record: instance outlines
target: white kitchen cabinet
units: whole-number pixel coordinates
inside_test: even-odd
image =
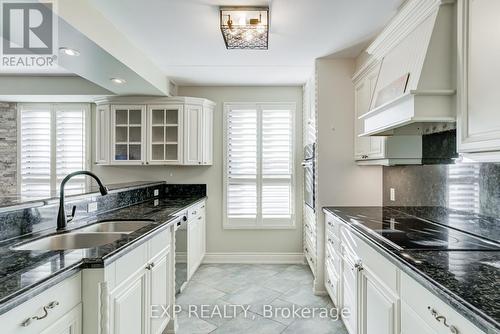
[[[110,157],[110,134],[111,124],[110,126],[111,118],[110,105],[100,105],[96,106],[95,113],[95,164],[108,164]]]
[[[96,130],[95,137],[95,163],[101,165],[213,165],[213,121],[215,104],[209,100],[198,98],[180,97],[168,98],[116,97],[105,100],[98,101],[95,113]]]
[[[361,328],[360,332],[364,334],[395,334],[400,333],[398,328],[399,324],[399,296],[395,293],[386,287],[384,283],[373,273],[367,265],[360,268],[360,299],[359,301],[362,306],[361,310],[360,323]]]
[[[167,251],[161,254],[151,262],[155,265],[151,268],[150,289],[149,294],[150,305],[169,305],[172,298],[172,292],[174,281],[170,278],[174,276],[172,270],[173,269],[171,251],[171,247]],[[170,314],[164,317],[156,318],[150,317],[150,334],[161,334],[163,330],[171,319]]]
[[[202,138],[203,138],[202,142],[203,148],[203,165],[213,165],[213,131],[214,105],[207,105],[204,107],[203,118],[203,123],[202,128],[203,134]]]
[[[146,144],[145,138],[146,118],[146,109],[145,105],[111,105],[111,164],[140,165],[145,164],[146,156],[145,152]]]
[[[175,321],[175,315],[171,312],[163,313],[164,309],[171,310],[175,302],[174,281],[174,257],[171,242],[173,238],[173,225],[157,233],[147,241],[139,245],[103,268],[83,270],[83,334],[93,334],[103,331],[107,333],[120,334],[134,333],[132,334],[160,334]]]
[[[459,153],[471,154],[472,159],[482,161],[500,161],[500,115],[498,111],[498,92],[500,88],[500,82],[497,77],[500,72],[500,44],[491,41],[497,41],[500,30],[500,2],[495,0],[464,0],[458,2],[458,20],[459,24],[458,33],[458,48],[459,52],[458,63],[459,74],[458,79],[458,112],[457,129],[458,149]]]
[[[41,332],[40,334],[80,334],[82,331],[82,308],[80,303],[73,309],[61,317],[52,325],[48,328]]]
[[[183,162],[182,158],[183,126],[184,122],[183,117],[183,105],[176,104],[168,105],[148,105],[148,112],[147,116],[148,122],[148,149],[147,164],[179,164]]]
[[[68,333],[81,334],[81,308],[82,296],[81,273],[78,273],[47,289],[46,290],[0,316],[0,323],[1,333],[10,334],[59,334]]]
[[[147,296],[148,292],[148,272],[144,269],[138,272],[134,275],[121,287],[111,294],[110,299],[110,333],[119,334],[145,334],[147,329],[146,319],[149,313]]]
[[[199,105],[187,105],[185,111],[185,115],[184,120],[185,124],[184,145],[184,165],[198,165],[202,164],[203,160],[203,107]]]
[[[355,160],[378,159],[384,159],[384,146],[385,137],[378,136],[372,137],[359,137],[360,134],[364,133],[364,122],[358,118],[369,111],[370,106],[377,80],[380,67],[380,63],[373,62],[367,69],[354,78],[355,116]]]
[[[187,252],[188,280],[190,279],[202,262],[206,251],[205,244],[206,232],[205,209],[205,201],[188,209],[188,218],[187,227],[188,233],[187,248],[188,248]]]
[[[350,310],[350,315],[342,318],[349,334],[443,334],[456,333],[479,334],[484,333],[464,317],[407,274],[398,268],[376,249],[356,235],[346,224],[330,213],[326,213],[327,235],[325,242],[326,261],[325,265],[326,277],[325,286],[336,307]],[[335,294],[333,277],[336,270],[340,270],[340,275],[339,291]],[[341,266],[334,263],[336,248],[341,248]],[[445,319],[448,326],[443,325]]]
[[[359,136],[365,132],[364,125],[364,120],[358,118],[369,111],[373,99],[378,77],[380,70],[380,62],[371,59],[357,72],[353,78],[355,105],[355,117],[354,158],[359,165],[383,165],[414,164],[421,164],[422,152],[422,141],[421,136],[413,135],[403,135],[395,137],[373,136]]]
[[[464,333],[469,334],[485,334],[469,321],[450,307],[449,304],[444,302],[407,274],[402,272],[401,277],[401,299],[404,306],[405,304],[405,315],[402,322],[402,333],[411,333],[410,327],[416,322],[420,323],[423,322],[428,326],[426,328],[430,333],[443,334],[455,333],[460,334]]]

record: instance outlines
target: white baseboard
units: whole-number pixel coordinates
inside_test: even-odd
[[[252,252],[235,252],[233,253],[206,253],[203,263],[221,263],[266,264],[305,264],[305,258],[303,253],[274,253]]]

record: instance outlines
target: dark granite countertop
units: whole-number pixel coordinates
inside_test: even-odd
[[[77,221],[68,224],[68,228],[74,229],[85,226],[99,221],[115,219],[139,220],[151,220],[151,224],[131,233],[112,243],[97,247],[87,249],[56,251],[28,251],[12,250],[13,246],[41,237],[56,233],[55,228],[9,240],[0,243],[0,314],[4,313],[39,293],[54,285],[84,268],[102,267],[118,258],[147,240],[160,230],[164,229],[176,220],[176,213],[205,198],[204,195],[173,199],[152,199],[142,203],[98,215],[90,220]]]
[[[500,329],[500,251],[454,251],[410,250],[398,251],[389,244],[384,242],[382,238],[375,236],[363,227],[363,222],[376,221],[380,222],[385,219],[409,217],[407,212],[419,217],[479,236],[489,237],[490,240],[498,241],[498,226],[494,218],[480,217],[442,208],[405,208],[405,212],[387,207],[325,207],[324,211],[334,214],[341,219],[364,239],[368,241],[382,254],[406,273],[418,281],[440,298],[452,306],[465,317],[487,333],[498,333]],[[478,223],[482,226],[468,226]],[[488,234],[488,227],[492,228]]]

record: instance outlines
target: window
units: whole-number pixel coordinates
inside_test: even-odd
[[[285,228],[294,226],[293,211],[294,189],[293,137],[295,104],[250,104],[228,103],[225,107],[225,137],[224,202],[225,219],[224,226],[228,228]]]
[[[18,188],[22,197],[47,197],[56,196],[62,179],[71,172],[88,168],[88,161],[89,155],[87,142],[88,134],[89,105],[66,103],[64,104],[19,104],[18,130],[20,143],[18,152],[19,160],[19,171]],[[74,178],[66,185],[67,194],[81,193],[87,189],[87,181],[83,175]]]

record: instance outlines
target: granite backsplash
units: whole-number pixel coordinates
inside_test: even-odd
[[[384,167],[383,174],[383,206],[397,206],[410,207],[414,206],[443,207],[491,217],[500,217],[500,164],[492,163],[479,163],[475,164],[465,163],[450,164]],[[395,188],[395,201],[390,201],[390,188]]]
[[[167,185],[162,181],[157,182],[138,182],[118,184],[109,186],[111,190],[109,194],[105,196],[95,193],[74,196],[66,198],[65,205],[67,213],[71,212],[72,207],[76,206],[75,220],[89,219],[98,214],[117,209],[144,202],[154,198],[162,198],[171,199],[191,197],[194,194],[201,196],[206,196],[206,185],[190,184],[177,185],[171,184]],[[18,203],[12,207],[2,207],[0,213],[0,241],[6,240],[26,234],[38,232],[50,228],[55,227],[59,204],[58,199],[49,199],[32,202],[24,203]],[[98,208],[96,212],[88,213],[87,211],[88,203],[96,200]],[[155,190],[159,190],[157,196],[155,196]]]

